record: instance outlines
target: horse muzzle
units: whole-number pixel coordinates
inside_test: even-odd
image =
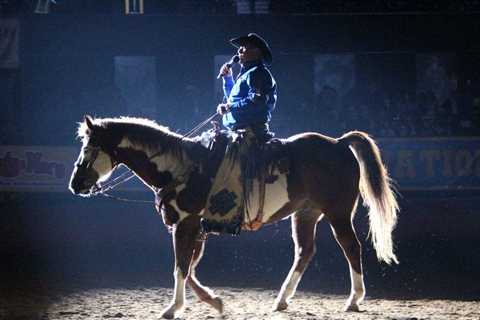
[[[71,184],[70,184],[69,188],[72,193],[76,195],[83,196],[87,196],[91,194],[92,187],[88,187],[87,185]]]
[[[91,179],[83,177],[76,176],[72,176],[72,178],[69,185],[69,188],[72,193],[76,195],[83,196],[88,196],[92,194],[92,190],[93,192],[97,186],[96,183],[96,179]]]

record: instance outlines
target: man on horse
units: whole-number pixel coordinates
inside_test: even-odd
[[[275,81],[267,67],[272,63],[272,53],[266,41],[255,33],[251,33],[246,36],[231,39],[229,43],[238,48],[238,55],[241,66],[241,70],[234,83],[231,67],[231,64],[227,63],[222,66],[220,73],[223,79],[223,91],[227,102],[218,105],[217,112],[223,116],[222,120],[224,126],[232,130],[244,129],[251,130],[259,140],[265,140],[273,136],[269,131],[268,123],[271,118],[271,112],[274,110],[277,97]]]
[[[242,226],[248,229],[257,229],[261,226],[261,222],[265,190],[264,181],[266,166],[263,157],[263,145],[273,137],[268,125],[277,100],[276,83],[267,67],[272,63],[272,53],[266,41],[254,32],[244,36],[232,39],[230,43],[237,48],[238,61],[242,67],[234,82],[231,67],[232,63],[227,63],[222,66],[219,74],[222,78],[225,101],[217,106],[217,111],[222,117],[222,123],[230,132],[238,135],[234,142],[228,145],[224,158],[218,170],[207,201],[207,205],[203,215],[202,226],[205,232],[222,232],[238,234]],[[248,212],[249,195],[253,192],[258,192],[260,201],[258,212]],[[259,182],[259,188],[254,191],[253,182],[256,178]]]

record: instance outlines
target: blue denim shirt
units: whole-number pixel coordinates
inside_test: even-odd
[[[231,129],[240,129],[251,125],[268,123],[271,118],[271,113],[274,109],[277,98],[276,89],[276,83],[269,70],[260,61],[256,61],[247,65],[243,66],[235,83],[232,77],[223,77],[223,86],[224,94],[228,102],[231,106],[230,111],[224,115],[222,121],[224,126]]]

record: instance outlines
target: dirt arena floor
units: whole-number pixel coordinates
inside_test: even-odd
[[[213,289],[223,298],[225,305],[225,313],[222,317],[207,305],[198,301],[187,289],[187,306],[180,319],[222,319],[241,320],[254,319],[303,320],[310,319],[335,320],[348,319],[365,320],[369,319],[410,320],[430,319],[441,320],[461,319],[476,320],[480,319],[480,301],[373,299],[366,298],[362,306],[362,313],[347,313],[341,312],[346,296],[325,295],[303,291],[298,291],[288,310],[283,312],[272,312],[271,310],[277,291],[260,289],[247,289],[222,287]],[[16,320],[21,319],[125,319],[159,319],[163,307],[167,306],[173,290],[159,287],[149,288],[139,288],[124,289],[90,289],[59,293],[54,296],[38,296],[17,292],[15,300],[3,299],[0,309],[0,319]]]
[[[362,313],[345,313],[341,311],[347,297],[350,284],[347,264],[326,223],[318,226],[317,252],[303,278],[298,291],[288,309],[283,312],[271,312],[274,300],[293,260],[293,248],[289,223],[285,221],[256,233],[244,233],[240,237],[211,237],[197,273],[199,279],[224,300],[225,314],[221,318],[210,306],[200,302],[187,288],[187,306],[180,319],[215,319],[244,320],[256,319],[349,320],[385,319],[390,320],[454,320],[459,319],[480,320],[480,289],[478,285],[480,262],[478,243],[479,211],[464,209],[452,212],[451,208],[458,208],[463,201],[445,202],[437,209],[429,204],[437,204],[437,199],[426,203],[410,200],[404,202],[402,218],[399,222],[397,240],[400,265],[379,264],[367,236],[368,231],[365,213],[357,217],[360,239],[364,248],[363,255],[367,296],[361,307]],[[28,204],[28,208],[15,208],[10,204],[0,208],[16,214],[0,215],[0,320],[109,319],[160,319],[162,311],[169,303],[173,292],[173,253],[170,236],[160,220],[149,209],[141,210],[126,206],[118,210],[118,204],[78,201],[86,206],[78,208],[79,204],[71,205],[69,199],[48,198],[49,206],[45,207],[46,200],[42,198],[36,202],[21,201]],[[477,203],[479,198],[475,198],[467,207]],[[37,211],[32,206],[45,209]]]

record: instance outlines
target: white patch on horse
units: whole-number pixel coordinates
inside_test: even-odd
[[[302,276],[300,272],[292,270],[289,273],[282,286],[276,301],[277,308],[283,309],[287,306],[289,301],[294,295],[299,282]]]
[[[156,164],[157,168],[157,171],[161,172],[165,171],[169,171],[172,175],[175,178],[184,173],[185,169],[185,164],[180,161],[175,156],[170,153],[166,153],[166,154],[159,155],[154,157],[151,161]]]
[[[111,159],[108,154],[100,150],[92,166],[92,168],[96,171],[99,176],[99,177],[98,181],[101,182],[107,180],[110,175],[112,169],[112,163]]]
[[[120,148],[132,148],[130,149],[138,150],[138,147],[133,144],[128,138],[124,137],[121,141],[117,147]]]
[[[358,273],[351,267],[350,266],[351,286],[351,292],[350,297],[348,301],[352,304],[358,305],[363,299],[365,294],[365,288],[363,279],[363,275],[362,275]]]
[[[182,272],[179,268],[175,273],[175,285],[174,294],[175,304],[178,306],[183,306],[185,298],[185,279],[183,276]]]
[[[281,174],[277,168],[272,174],[278,178],[271,184],[267,183],[265,186],[265,197],[262,222],[268,221],[270,217],[286,204],[289,201],[287,189],[287,178],[286,174]],[[245,222],[249,223],[249,220],[254,220],[257,215],[259,208],[259,184],[257,180],[255,180],[253,186],[253,190],[248,203],[248,212],[250,217],[245,216]]]
[[[178,213],[179,217],[177,224],[180,222],[190,214],[180,209],[178,206],[176,199],[172,199],[169,203],[175,210]],[[186,188],[186,184],[182,184],[176,187],[176,194],[178,195],[182,190]]]
[[[298,284],[302,275],[300,272],[296,271],[294,271],[285,289],[284,295],[287,301],[294,295]]]
[[[170,319],[175,317],[179,313],[183,311],[185,302],[185,279],[183,276],[182,271],[177,267],[174,273],[175,284],[173,299],[168,307],[164,309],[162,313],[162,317]]]

